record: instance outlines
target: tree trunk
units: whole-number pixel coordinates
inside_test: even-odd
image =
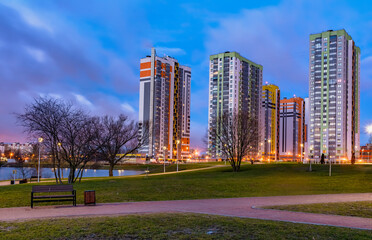
[[[109,176],[112,177],[113,175],[113,170],[115,165],[112,163],[110,163],[109,170]]]
[[[74,167],[70,167],[70,170],[68,178],[68,183],[70,184],[74,183],[75,176],[75,172],[76,168]]]

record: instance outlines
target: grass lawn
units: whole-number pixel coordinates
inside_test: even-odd
[[[265,208],[291,211],[302,212],[318,213],[338,215],[348,216],[352,216],[368,218],[372,218],[372,201],[362,201],[358,202],[333,203],[308,204],[293,205],[275,206],[270,206]]]
[[[10,223],[0,222],[0,239],[114,239],[266,239],[336,239],[372,239],[372,231],[344,228],[290,223],[239,218],[194,214],[152,214],[150,215],[134,215],[114,217],[103,217],[67,218],[40,220],[35,220],[23,222],[12,222]]]
[[[115,170],[119,169],[130,170],[137,170],[144,171],[148,169],[150,174],[151,173],[161,173],[165,170],[163,164],[121,164],[123,165],[119,165],[115,166]],[[225,163],[217,162],[210,162],[206,163],[197,163],[179,164],[179,171],[194,169],[210,167],[218,165],[222,165]],[[167,164],[166,167],[166,172],[175,171],[176,171],[178,165],[174,164]],[[100,168],[98,169],[109,169],[109,167],[108,166],[104,166]]]
[[[340,193],[356,193],[369,192],[372,188],[372,165],[334,165],[332,178],[328,176],[328,166],[322,165],[313,165],[313,172],[306,172],[308,165],[296,164],[259,164],[253,165],[247,164],[242,166],[241,172],[233,173],[230,166],[198,171],[166,175],[151,176],[117,177],[93,180],[86,180],[81,183],[77,183],[73,186],[77,191],[77,196],[78,203],[83,203],[83,190],[96,190],[97,202],[115,202],[161,200],[192,199],[240,197],[313,194]],[[4,186],[0,187],[0,207],[30,206],[31,183],[22,185]]]

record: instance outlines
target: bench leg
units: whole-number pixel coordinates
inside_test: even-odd
[[[73,193],[74,194],[73,201],[73,206],[76,206],[76,190],[74,190]]]

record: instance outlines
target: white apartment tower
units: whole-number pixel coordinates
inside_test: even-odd
[[[210,56],[209,77],[209,87],[208,138],[208,153],[213,158],[217,158],[221,157],[222,152],[213,130],[220,129],[218,121],[225,113],[233,114],[241,111],[248,112],[252,117],[257,119],[257,125],[259,125],[260,108],[262,92],[262,66],[251,61],[243,57],[237,52],[226,52]],[[258,144],[259,138],[257,135],[257,142],[254,147],[254,152],[258,153]]]
[[[344,30],[333,31],[332,29],[318,34],[310,34],[309,58],[309,96],[310,112],[308,152],[307,156],[312,160],[319,161],[323,153],[327,160],[336,161],[354,161],[358,157],[360,144],[359,140],[360,135],[360,49],[355,44],[350,35]]]

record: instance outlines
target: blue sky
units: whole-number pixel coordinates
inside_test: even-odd
[[[140,0],[126,1],[73,0],[55,1],[48,0],[28,1],[0,1],[0,141],[23,141],[27,140],[16,123],[12,112],[22,112],[26,104],[39,95],[45,96],[62,97],[76,102],[94,115],[127,113],[136,119],[138,114],[139,59],[150,54],[150,47],[156,47],[159,55],[167,54],[176,58],[183,64],[192,67],[191,132],[191,146],[200,145],[207,126],[208,102],[208,65],[209,55],[225,51],[236,51],[248,58],[264,66],[264,81],[279,85],[282,97],[300,96],[308,97],[308,55],[309,34],[331,29],[335,30],[344,28],[353,38],[362,51],[361,76],[361,120],[362,132],[367,124],[372,122],[372,113],[369,101],[372,96],[372,9],[367,1],[209,1],[144,1]],[[368,137],[363,133],[361,139],[363,145]]]

